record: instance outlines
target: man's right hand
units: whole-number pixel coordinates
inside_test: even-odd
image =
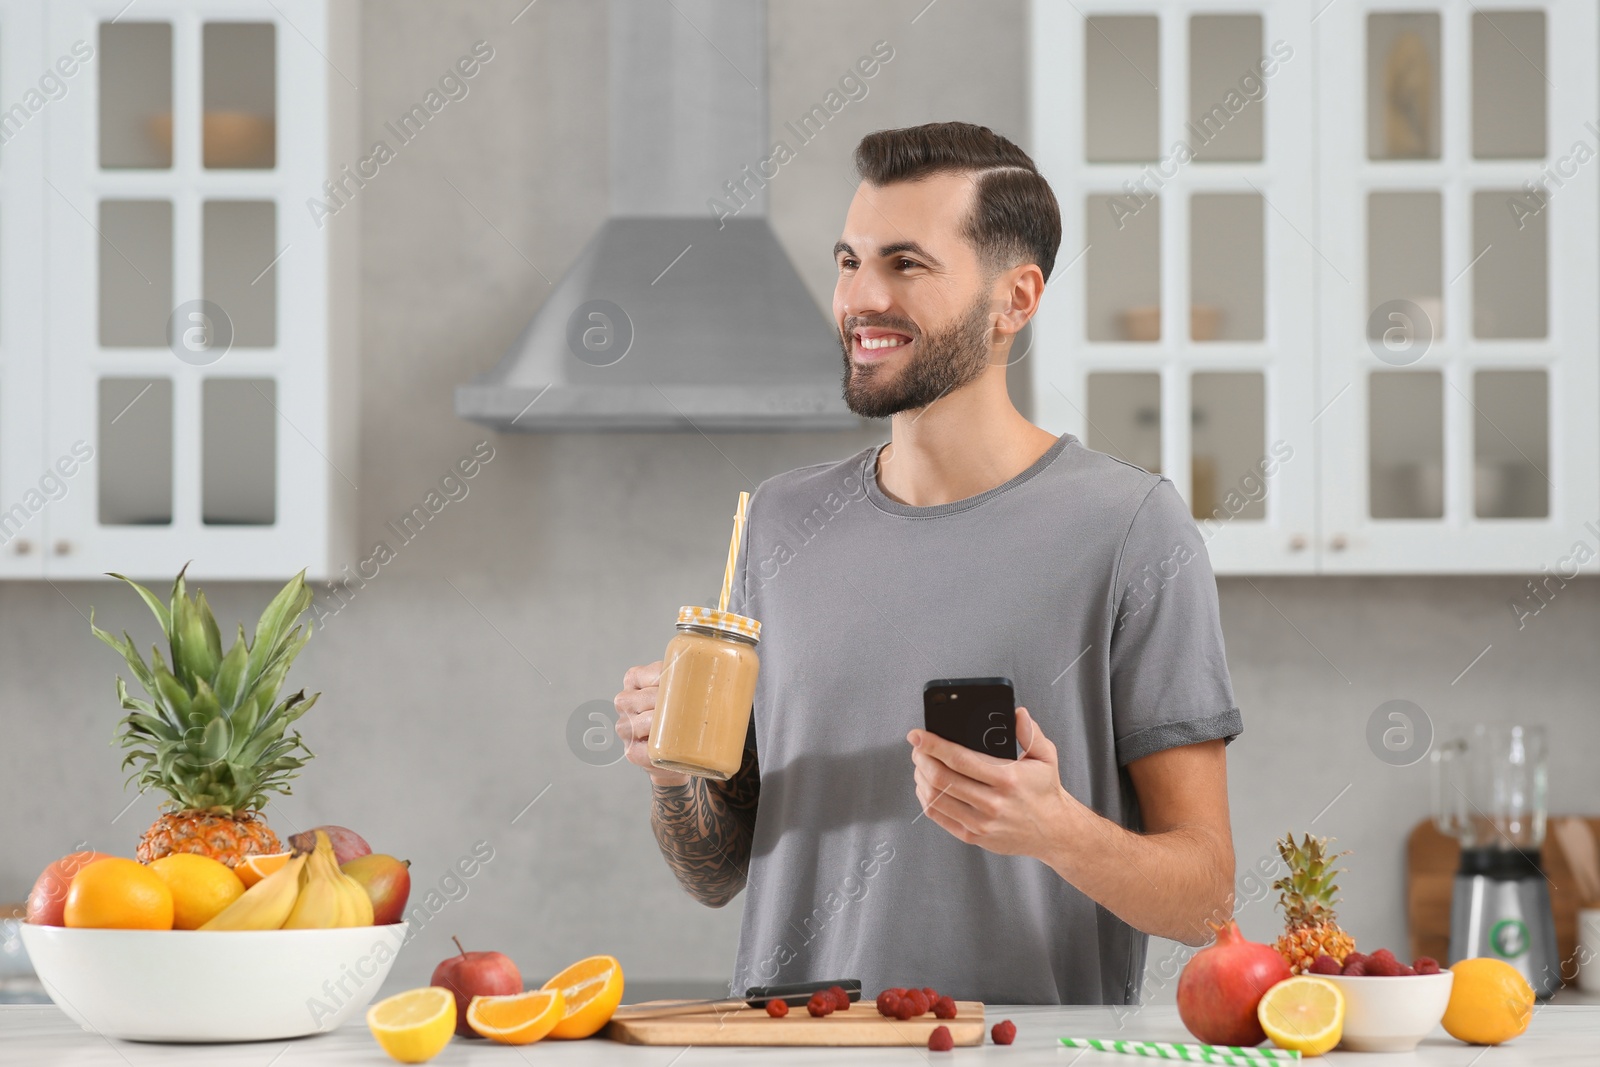
[[[616,731],[623,742],[627,759],[647,771],[654,784],[664,786],[684,785],[690,783],[690,775],[653,767],[648,756],[648,740],[655,713],[659,682],[664,662],[659,660],[654,663],[632,667],[626,672],[622,689],[613,700],[618,714]]]

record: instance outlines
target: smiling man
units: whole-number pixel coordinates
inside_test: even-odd
[[[629,757],[653,778],[652,826],[664,856],[686,891],[715,907],[748,888],[732,987],[858,977],[869,996],[886,986],[933,986],[958,998],[1008,1003],[1127,1003],[1137,1001],[1149,933],[1199,945],[1211,937],[1205,921],[1230,915],[1233,871],[1223,746],[1242,730],[1226,667],[1215,585],[1201,538],[1172,482],[1030,424],[1008,399],[1005,374],[1017,334],[1036,312],[1060,244],[1060,212],[1049,186],[1019,147],[985,128],[954,122],[872,133],[855,150],[860,182],[834,250],[838,273],[833,310],[843,352],[845,400],[860,416],[890,418],[890,441],[844,460],[801,468],[762,482],[752,498],[731,609],[762,621],[761,669],[742,769],[726,784],[650,768],[645,751],[661,663],[630,668],[615,702]],[[973,752],[921,730],[923,684],[933,678],[1007,676],[1016,682],[1018,761]]]

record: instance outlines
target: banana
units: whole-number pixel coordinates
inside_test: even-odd
[[[317,846],[301,872],[298,896],[293,907],[281,926],[285,929],[331,928],[339,925],[342,912],[345,907],[343,889],[338,880],[342,875],[334,864],[334,856],[330,841],[325,832],[318,830],[316,834]]]
[[[340,872],[339,876],[347,898],[349,909],[344,925],[355,926],[371,926],[374,919],[374,909],[371,898],[363,885],[356,879]]]
[[[208,931],[269,930],[281,927],[296,905],[300,889],[300,874],[309,857],[302,855],[292,858],[280,869],[252,886],[240,897],[199,929]]]

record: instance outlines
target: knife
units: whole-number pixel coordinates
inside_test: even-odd
[[[615,1020],[629,1020],[670,1016],[679,1014],[726,1013],[748,1008],[764,1008],[770,1000],[781,999],[791,1007],[804,1007],[814,993],[837,985],[845,990],[850,1001],[855,1002],[861,999],[861,984],[859,979],[844,979],[747,988],[744,998],[685,1000],[660,1000],[620,1006],[611,1017]]]

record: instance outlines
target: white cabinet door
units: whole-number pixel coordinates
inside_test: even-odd
[[[1594,0],[1499,0],[1493,5],[1345,0],[1326,6],[1317,21],[1320,287],[1323,569],[1335,572],[1522,572],[1593,570],[1599,557],[1600,431],[1595,301],[1600,282],[1600,232],[1597,228],[1597,11]]]
[[[1168,475],[1189,501],[1219,573],[1310,573],[1316,568],[1314,349],[1314,178],[1310,158],[1313,69],[1311,11],[1303,0],[1258,0],[1201,11],[1179,0],[1101,0],[1083,5],[1040,0],[1032,6],[1033,156],[1058,196],[1063,216],[1063,244],[1033,331],[1032,378],[1036,420],[1052,432],[1070,431],[1097,449]]]
[[[38,1],[0,6],[0,577],[38,577],[41,573],[48,512],[65,494],[82,488],[48,469],[44,446],[42,326],[44,230],[42,216],[42,172],[47,114],[72,87],[42,50],[44,8]]]
[[[48,49],[54,54],[86,40],[96,53],[73,90],[53,106],[49,158],[49,453],[86,439],[96,452],[92,479],[53,507],[49,575],[73,577],[114,570],[150,578],[171,577],[187,560],[206,578],[279,578],[308,566],[313,576],[332,574],[343,561],[338,517],[354,499],[354,404],[333,402],[334,361],[356,357],[336,318],[355,314],[347,291],[335,287],[335,241],[354,241],[355,218],[318,219],[307,205],[348,159],[331,157],[335,115],[353,104],[353,20],[320,0],[242,0],[224,5],[156,0],[50,0]]]

